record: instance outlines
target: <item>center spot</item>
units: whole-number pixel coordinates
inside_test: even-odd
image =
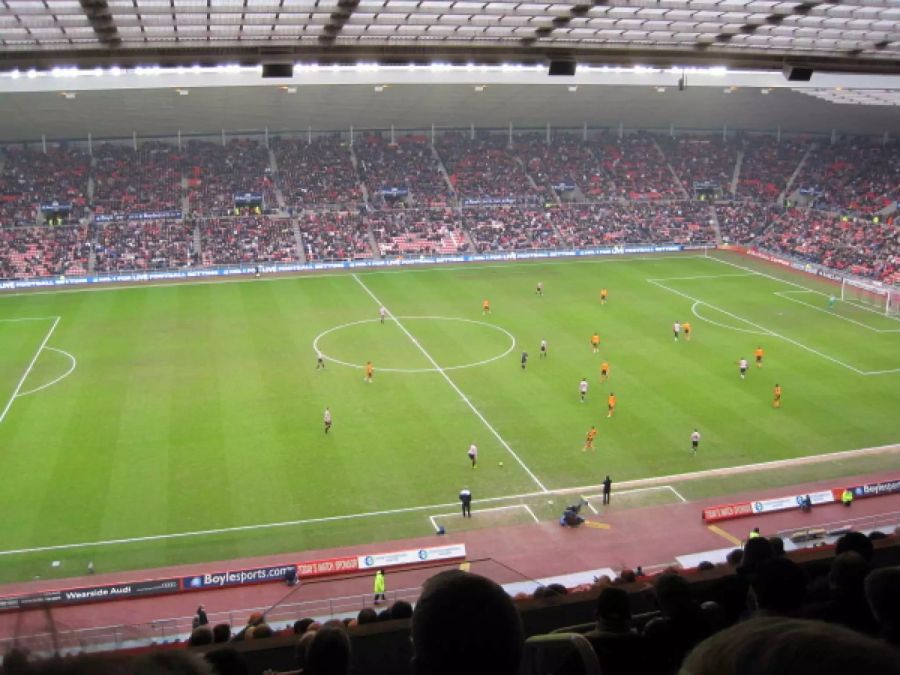
[[[502,358],[512,352],[516,344],[514,336],[504,329],[487,322],[455,317],[423,316],[398,316],[396,321],[386,318],[384,326],[377,317],[338,325],[321,333],[313,340],[313,349],[319,351],[327,361],[354,368],[363,368],[367,360],[371,360],[379,372],[421,373],[447,371],[480,366]],[[416,343],[405,333],[397,322],[411,334]]]

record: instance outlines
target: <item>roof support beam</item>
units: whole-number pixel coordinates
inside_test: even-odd
[[[95,33],[100,44],[106,47],[118,47],[122,41],[115,22],[106,0],[78,0],[84,13]]]

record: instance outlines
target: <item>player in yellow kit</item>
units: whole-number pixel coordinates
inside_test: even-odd
[[[760,345],[755,351],[755,359],[757,368],[762,368],[762,366],[764,355],[764,351]]]
[[[606,288],[602,288],[600,292],[600,297],[601,305],[605,305],[608,298],[608,291]]]
[[[600,367],[600,381],[604,382],[608,380],[610,368],[608,362],[604,361]]]
[[[491,309],[490,302],[488,299],[484,299],[482,305],[483,311],[483,315],[486,315],[491,313]]]
[[[781,408],[782,388],[780,385],[776,383],[773,394],[773,408]]]
[[[368,383],[372,383],[374,371],[374,367],[371,361],[367,361],[365,368],[365,374],[364,381]]]
[[[616,404],[616,398],[613,392],[609,394],[608,401],[608,418],[610,418],[614,415]]]
[[[593,353],[598,353],[599,351],[600,338],[599,333],[595,332],[591,337],[590,341]]]
[[[684,322],[682,325],[682,329],[686,340],[690,342],[692,331],[692,325],[688,322]]]

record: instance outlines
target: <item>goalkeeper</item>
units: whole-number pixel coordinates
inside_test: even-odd
[[[835,306],[837,300],[835,296],[833,295],[828,298],[827,308],[829,310],[833,310]]]

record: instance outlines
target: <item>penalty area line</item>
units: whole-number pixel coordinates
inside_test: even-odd
[[[489,512],[517,509],[522,509],[526,511],[536,524],[541,522],[528,504],[513,504],[513,505],[476,509],[475,514],[481,514]],[[461,512],[438,514],[429,516],[429,519],[435,531],[439,531],[438,519],[457,518],[463,517]]]
[[[384,307],[386,312],[395,323],[432,365],[436,372],[441,375],[462,400],[479,419],[541,490],[545,493],[549,491],[545,486],[499,433],[473,404],[468,397],[456,384],[430,354],[404,325],[368,287],[355,273],[351,276],[362,288],[380,307]]]

